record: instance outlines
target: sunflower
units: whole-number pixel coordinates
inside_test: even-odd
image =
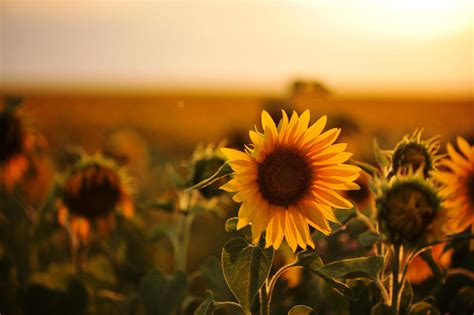
[[[449,142],[447,146],[447,150],[449,157],[441,162],[448,169],[445,171],[440,171],[435,174],[435,179],[442,184],[440,194],[447,199],[443,202],[448,211],[448,218],[447,226],[448,232],[461,232],[470,226],[474,229],[473,222],[474,224],[474,146],[468,144],[465,139],[458,137],[457,142],[460,152],[459,154]]]
[[[246,147],[245,152],[224,148],[222,150],[234,172],[234,178],[221,188],[234,193],[233,200],[240,203],[238,229],[251,224],[253,243],[258,242],[263,231],[266,230],[266,247],[279,248],[284,238],[294,252],[298,246],[305,249],[308,245],[314,248],[314,243],[310,235],[308,224],[327,235],[332,231],[327,221],[338,222],[333,212],[333,207],[349,209],[353,207],[352,203],[340,196],[339,191],[360,188],[353,181],[358,178],[360,169],[356,166],[344,164],[353,154],[344,151],[348,144],[334,144],[341,131],[337,127],[321,133],[325,126],[327,118],[323,116],[313,125],[309,126],[310,114],[307,109],[300,117],[294,111],[290,120],[283,110],[282,117],[277,127],[266,110],[262,112],[262,121],[263,133],[257,130],[248,132],[253,145]]]
[[[418,284],[424,281],[434,275],[431,268],[423,258],[417,255],[411,262],[408,267],[406,275],[409,281],[413,284]],[[447,269],[451,263],[451,259],[453,254],[453,249],[450,249],[444,252],[444,245],[439,244],[432,247],[432,255],[433,259],[438,265],[440,268]]]
[[[100,232],[107,232],[114,221],[113,215],[116,210],[121,211],[124,216],[130,218],[134,213],[129,180],[123,168],[119,168],[113,161],[105,158],[99,154],[91,156],[82,153],[81,158],[72,168],[66,176],[61,185],[61,197],[58,201],[58,216],[59,222],[70,230],[75,240],[86,243],[90,234],[91,223],[95,223]]]
[[[416,129],[412,135],[405,135],[401,141],[397,145],[394,150],[388,152],[388,156],[391,161],[389,173],[389,177],[399,174],[407,174],[410,170],[415,171],[421,169],[424,176],[426,178],[430,177],[430,172],[436,169],[442,157],[443,156],[437,154],[440,147],[440,143],[439,136],[435,136],[427,140],[421,139],[422,129]]]
[[[377,213],[377,217],[382,231],[390,242],[397,244],[403,244],[411,248],[439,238],[444,235],[442,228],[446,220],[446,212],[442,205],[441,198],[438,193],[432,182],[424,179],[421,168],[415,173],[409,173],[406,175],[398,175],[393,177],[388,181],[379,184],[380,190],[376,201]]]
[[[6,191],[11,191],[20,180],[22,179],[28,168],[29,163],[28,156],[28,152],[31,145],[31,140],[22,121],[14,109],[7,108],[0,113],[0,186],[3,186]]]
[[[225,162],[225,158],[220,151],[221,144],[216,145],[212,144],[209,144],[205,146],[200,145],[194,150],[190,165],[190,180],[191,185],[195,185],[212,176]],[[221,178],[214,183],[208,186],[199,189],[200,195],[207,199],[219,196],[224,192],[218,188],[225,183],[225,179]]]

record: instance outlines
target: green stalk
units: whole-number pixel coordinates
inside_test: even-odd
[[[260,292],[260,315],[269,315],[270,313],[270,307],[269,309],[270,303],[270,299],[267,290],[267,285],[266,283],[261,287]]]
[[[394,315],[398,315],[399,313],[399,292],[400,288],[399,275],[400,251],[400,245],[394,245],[394,249],[392,259],[392,297],[391,306],[392,314]]]

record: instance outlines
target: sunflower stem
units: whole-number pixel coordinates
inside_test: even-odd
[[[270,314],[271,302],[272,297],[274,288],[279,277],[286,271],[291,268],[300,268],[302,267],[294,264],[296,263],[292,263],[287,265],[286,265],[279,269],[270,280],[267,286],[266,285],[267,293],[267,313],[261,313],[269,315]]]
[[[392,297],[391,306],[392,314],[394,315],[398,315],[399,313],[399,292],[400,288],[399,275],[400,251],[400,245],[394,245],[394,249],[392,259]]]
[[[268,293],[267,283],[266,283],[261,287],[260,292],[260,315],[269,315],[270,313],[270,296]]]

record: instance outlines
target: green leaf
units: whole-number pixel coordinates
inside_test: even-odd
[[[310,307],[303,305],[299,305],[292,307],[290,311],[289,310],[288,315],[311,315],[315,314],[315,310]]]
[[[140,285],[140,296],[145,308],[146,314],[151,315],[170,315],[174,313],[185,296],[187,290],[188,282],[186,273],[182,272],[177,272],[173,275],[169,276],[165,276],[158,270],[151,270],[142,279]]]
[[[312,270],[312,271],[326,281],[327,284],[335,291],[341,295],[344,296],[349,299],[354,299],[354,294],[352,290],[349,286],[342,282],[327,276],[323,273],[320,272],[319,269],[315,269],[317,270]]]
[[[311,269],[315,270],[320,268],[324,265],[321,259],[314,251],[310,250],[304,250],[297,253],[296,261],[293,265],[308,267]]]
[[[410,307],[409,311],[409,315],[427,315],[425,314],[434,315],[438,315],[440,314],[439,310],[429,303],[425,302],[418,302]]]
[[[329,277],[324,273],[320,272],[324,265],[322,261],[319,256],[312,252],[306,250],[298,253],[297,257],[296,264],[304,266],[314,273],[320,277],[334,290],[338,293],[350,299],[354,299],[354,294],[351,289],[344,283],[333,278]]]
[[[338,261],[328,264],[318,270],[320,272],[330,278],[341,279],[355,278],[362,277],[367,277],[373,280],[375,280],[383,266],[384,261],[383,256],[374,256],[370,257],[366,257],[342,260]]]
[[[367,247],[371,247],[373,244],[382,240],[382,236],[379,234],[375,232],[369,230],[359,234],[358,239],[359,242],[361,246]]]
[[[389,165],[391,163],[390,162],[385,154],[380,148],[378,144],[376,139],[374,139],[373,144],[373,148],[375,159],[378,165],[383,169]]]
[[[233,238],[224,245],[222,252],[222,263],[224,275],[227,283],[230,289],[244,309],[248,311],[258,291],[262,287],[269,275],[272,264],[274,252],[273,248],[265,249],[249,244],[244,238]]]
[[[195,309],[194,315],[210,315],[214,312],[213,311],[215,300],[212,291],[208,290],[206,292],[206,297],[204,301],[200,304],[196,310]]]
[[[400,310],[404,312],[407,311],[411,304],[413,299],[413,290],[411,284],[408,282],[410,281],[405,281],[405,285],[402,292],[400,300]]]
[[[379,303],[373,307],[371,311],[371,315],[390,315],[392,314],[391,310],[389,306],[381,303]]]
[[[342,209],[336,208],[334,209],[334,213],[337,218],[341,223],[341,225],[343,225],[353,218],[355,218],[357,215],[356,208],[354,207],[350,209]]]
[[[206,187],[217,181],[226,177],[232,174],[234,172],[233,171],[226,161],[211,177],[210,177],[186,189],[187,191],[199,189]]]

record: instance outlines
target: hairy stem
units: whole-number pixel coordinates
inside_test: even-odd
[[[400,245],[394,245],[394,249],[392,259],[392,297],[391,306],[392,314],[394,315],[398,315],[399,311],[399,292],[400,288],[399,275],[400,251]]]

